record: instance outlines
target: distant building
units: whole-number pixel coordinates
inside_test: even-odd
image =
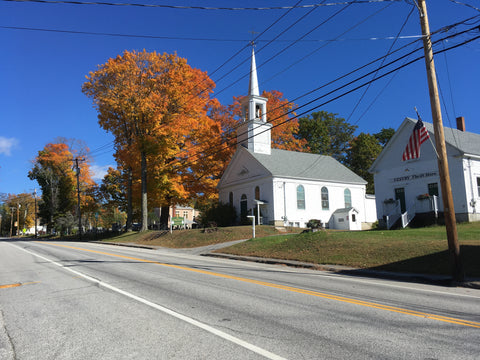
[[[218,184],[220,201],[235,207],[240,220],[249,215],[256,214],[257,222],[279,226],[288,226],[305,227],[309,220],[314,219],[321,220],[325,227],[340,229],[360,230],[368,224],[376,221],[375,197],[366,194],[366,181],[334,159],[328,156],[274,149],[271,148],[271,124],[267,122],[267,99],[260,96],[259,92],[254,52],[252,48],[252,59],[249,92],[243,103],[243,111],[244,121],[237,131],[237,150]]]
[[[404,226],[413,219],[426,214],[443,216],[443,205],[438,168],[437,156],[434,147],[435,142],[433,125],[429,123],[424,123],[430,138],[420,146],[420,157],[402,162],[402,155],[418,120],[406,118],[402,123],[369,170],[374,174],[375,190],[377,206],[377,217],[391,225],[397,221],[402,221]],[[460,116],[457,120],[457,129],[444,127],[445,138],[455,211],[457,221],[480,221],[480,134],[465,132],[465,123],[464,118]]]
[[[169,213],[168,226],[169,228],[173,217],[180,217],[184,218],[184,223],[186,228],[194,228],[197,224],[196,219],[200,213],[199,211],[192,207],[179,205],[174,205],[169,207]],[[157,218],[160,220],[161,208],[154,208],[154,212]],[[156,224],[149,224],[154,227],[160,223]]]

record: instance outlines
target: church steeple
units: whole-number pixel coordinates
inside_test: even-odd
[[[239,128],[237,132],[237,142],[238,146],[243,146],[257,153],[271,154],[271,124],[267,123],[267,109],[266,104],[268,99],[260,96],[254,49],[252,43],[252,50],[248,96],[241,101],[242,107],[243,119],[244,123]]]
[[[255,57],[254,46],[252,46],[251,65],[250,71],[249,88],[248,96],[260,96],[259,92],[258,79],[257,74]]]

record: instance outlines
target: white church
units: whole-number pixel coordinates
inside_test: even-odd
[[[376,220],[375,197],[366,193],[366,181],[331,157],[320,155],[275,149],[271,148],[271,124],[267,122],[267,99],[260,96],[254,53],[252,48],[252,53],[249,92],[243,103],[243,122],[237,131],[237,150],[218,184],[219,201],[234,206],[240,219],[255,215],[257,223],[284,226],[305,227],[309,220],[320,220],[323,227],[332,229],[359,230],[367,228]]]
[[[402,155],[412,133],[417,120],[406,118],[395,133],[373,164],[370,170],[374,175],[377,215],[389,228],[397,223],[404,227],[416,218],[427,215],[441,217],[443,212],[443,205],[435,144],[433,125],[429,123],[423,122],[431,138],[420,145],[420,157],[403,161]],[[480,221],[480,135],[465,131],[465,120],[460,116],[457,120],[457,129],[444,127],[444,131],[454,206],[457,221]]]

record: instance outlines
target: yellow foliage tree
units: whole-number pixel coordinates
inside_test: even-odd
[[[214,174],[217,169],[215,156],[209,155],[204,150],[220,141],[221,125],[209,116],[210,107],[216,103],[209,97],[212,90],[201,91],[206,88],[213,89],[215,84],[205,73],[188,65],[186,60],[174,54],[161,53],[128,51],[109,60],[95,71],[90,73],[82,88],[83,92],[93,100],[101,127],[115,136],[116,158],[122,168],[129,172],[133,179],[129,190],[135,195],[140,184],[140,195],[133,198],[141,198],[142,230],[147,230],[148,212],[147,196],[157,204],[167,206],[175,202],[185,202],[195,194],[207,196],[213,191],[217,180]]]

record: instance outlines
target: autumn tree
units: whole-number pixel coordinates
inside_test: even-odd
[[[294,151],[300,151],[304,149],[306,145],[306,141],[299,137],[295,136],[299,128],[299,124],[294,111],[296,105],[285,99],[282,92],[275,90],[270,91],[263,91],[261,96],[268,99],[267,106],[267,121],[272,124],[271,138],[273,148]],[[229,137],[232,151],[232,155],[236,148],[236,134],[235,130],[242,120],[242,110],[241,101],[243,97],[235,97],[232,105],[229,106],[229,114],[224,116],[223,123],[227,125],[225,128],[229,133]]]
[[[35,200],[33,195],[29,193],[23,193],[19,194],[6,194],[0,209],[0,213],[2,220],[2,226],[0,232],[6,234],[10,232],[10,227],[12,227],[12,234],[16,234],[23,229],[27,229],[34,226],[35,212]],[[19,223],[16,222],[18,218]]]
[[[76,190],[76,174],[73,167],[73,161],[75,157],[81,157],[84,161],[79,161],[81,202],[85,210],[94,201],[86,190],[95,184],[91,177],[87,155],[88,149],[80,143],[70,140],[59,138],[56,143],[48,143],[38,154],[28,175],[31,180],[36,180],[41,188],[42,197],[42,201],[39,205],[39,214],[44,223],[46,223],[48,231],[52,231],[56,223],[60,218],[60,223],[65,223],[61,218],[65,217],[69,214],[75,213],[77,188]]]
[[[347,149],[351,141],[358,126],[349,124],[345,119],[339,117],[335,114],[323,111],[319,111],[299,119],[299,129],[297,135],[300,139],[304,139],[307,143],[310,152],[323,155],[328,155],[333,157],[340,162],[344,162]]]
[[[127,51],[99,66],[97,70],[90,73],[82,88],[83,92],[93,100],[101,127],[115,136],[116,156],[123,168],[130,172],[132,177],[140,179],[140,190],[142,221],[142,230],[146,230],[148,221],[148,208],[147,195],[164,208],[175,202],[184,202],[194,194],[208,195],[213,190],[218,179],[211,175],[216,172],[215,153],[206,151],[220,139],[221,126],[208,115],[211,102],[210,95],[214,86],[213,81],[203,72],[188,65],[186,60],[179,57],[175,54],[144,52]],[[130,188],[135,192],[135,182],[133,178]]]

